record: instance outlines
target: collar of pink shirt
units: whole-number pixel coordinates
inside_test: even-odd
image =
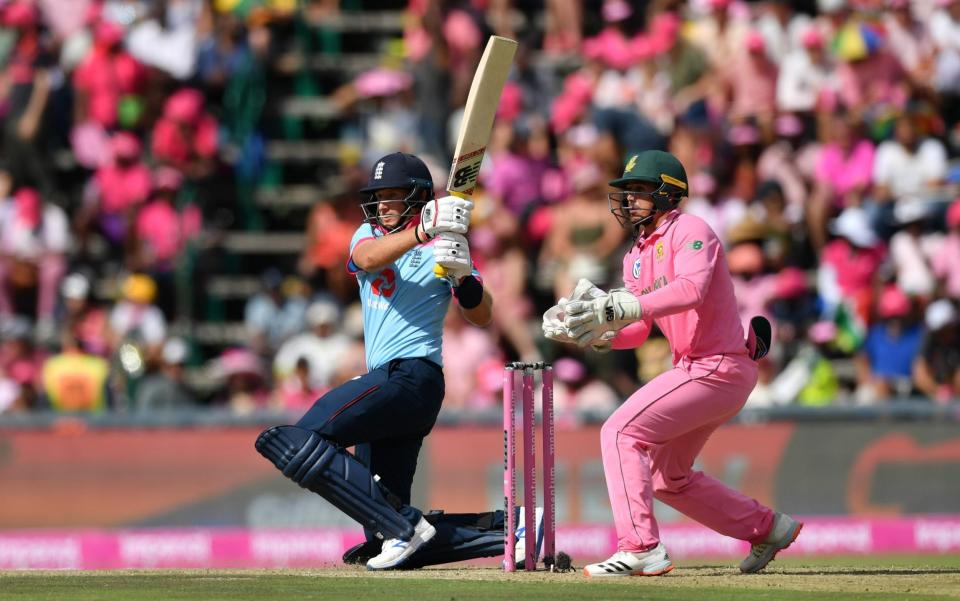
[[[636,246],[640,248],[644,248],[659,238],[663,237],[680,215],[680,209],[674,209],[667,213],[664,219],[655,229],[650,235],[646,236],[640,235],[637,240]]]

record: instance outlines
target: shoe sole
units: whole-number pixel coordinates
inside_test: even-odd
[[[782,547],[775,551],[768,562],[762,566],[754,570],[746,572],[742,572],[748,574],[757,573],[765,569],[770,562],[774,561],[778,553],[789,548],[798,537],[804,525],[802,522],[798,522],[795,530],[789,541]]]
[[[645,577],[660,576],[671,572],[675,566],[671,564],[666,567],[658,571],[649,573],[641,572],[619,573],[595,574],[590,574],[586,568],[583,569],[583,573],[585,577],[592,578],[601,577],[599,578],[614,577]]]

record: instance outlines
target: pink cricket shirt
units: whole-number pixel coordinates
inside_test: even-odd
[[[682,358],[692,359],[720,354],[747,355],[747,349],[731,278],[720,241],[705,221],[698,217],[673,210],[652,234],[638,241],[624,257],[623,272],[625,287],[640,299],[644,319],[623,328],[612,341],[614,349],[634,348],[646,341],[654,321],[668,339],[673,353],[673,362],[676,366]]]

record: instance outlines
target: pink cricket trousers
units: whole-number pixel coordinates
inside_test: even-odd
[[[761,542],[771,530],[774,514],[772,510],[692,468],[695,459],[711,434],[741,409],[757,380],[757,364],[745,355],[719,355],[692,360],[685,359],[675,368],[658,376],[635,393],[606,420],[601,431],[601,447],[606,481],[618,537],[618,551],[642,551],[656,546],[659,541],[658,527],[653,515],[653,498],[658,499],[697,521],[724,535],[752,542]]]

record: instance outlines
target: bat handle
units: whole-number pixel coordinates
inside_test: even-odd
[[[433,272],[436,278],[443,278],[447,277],[448,273],[446,268],[438,264],[434,264]],[[469,200],[470,196],[461,192],[448,190],[448,194],[465,200]]]

